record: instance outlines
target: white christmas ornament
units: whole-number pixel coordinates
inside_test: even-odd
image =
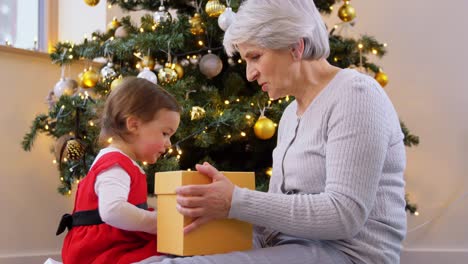
[[[235,17],[236,13],[232,11],[232,9],[231,7],[227,7],[223,13],[218,17],[218,23],[220,28],[224,31],[228,30],[227,29],[232,23],[235,19]]]
[[[223,65],[221,60],[218,56],[214,54],[208,53],[202,57],[199,63],[199,68],[202,73],[203,74],[208,78],[210,79],[216,76],[222,71]]]
[[[125,27],[126,26],[122,26],[118,27],[115,31],[114,36],[117,38],[124,38],[128,36],[128,33]]]
[[[142,78],[147,80],[155,84],[157,84],[157,77],[155,73],[148,68],[146,66],[137,76],[138,78]]]
[[[57,98],[61,97],[63,95],[70,96],[74,94],[76,89],[77,89],[78,85],[76,81],[72,79],[68,78],[61,78],[55,85],[53,90],[54,94]]]

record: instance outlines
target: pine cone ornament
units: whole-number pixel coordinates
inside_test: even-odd
[[[84,156],[85,152],[85,147],[81,142],[76,139],[72,139],[68,141],[67,140],[66,146],[64,151],[64,155],[67,159],[75,161],[80,159]]]

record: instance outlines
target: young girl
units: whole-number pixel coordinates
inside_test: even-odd
[[[112,138],[112,143],[100,151],[86,177],[79,183],[75,199],[75,206],[72,215],[64,215],[60,224],[62,232],[66,225],[70,230],[65,238],[62,251],[62,257],[65,264],[80,263],[132,263],[157,255],[156,238],[156,212],[147,210],[147,186],[146,175],[135,161],[155,163],[171,144],[170,139],[178,127],[180,120],[180,108],[174,97],[158,86],[144,79],[138,78],[129,78],[111,92],[105,104],[101,122],[100,141]]]

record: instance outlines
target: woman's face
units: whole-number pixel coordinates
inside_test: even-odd
[[[299,70],[297,64],[293,59],[292,51],[289,49],[275,50],[261,47],[254,44],[244,43],[242,44],[238,44],[238,49],[241,56],[246,62],[246,74],[248,81],[256,81],[261,87],[263,91],[268,93],[270,99],[276,99],[290,95],[294,95],[292,92],[292,81]]]

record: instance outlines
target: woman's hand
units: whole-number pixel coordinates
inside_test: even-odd
[[[177,210],[183,215],[194,218],[193,222],[184,228],[184,233],[186,234],[197,228],[205,223],[215,219],[222,219],[227,218],[231,205],[232,196],[235,185],[214,167],[205,161],[203,165],[197,164],[196,167],[197,171],[213,179],[213,183],[202,185],[190,185],[178,187],[176,190],[177,198]]]

